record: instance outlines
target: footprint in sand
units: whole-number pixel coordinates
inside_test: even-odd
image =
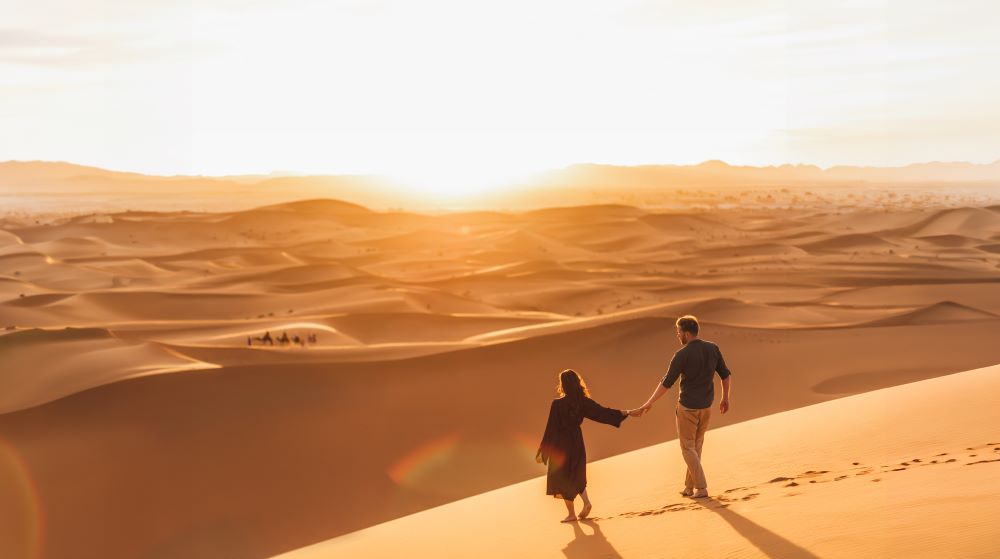
[[[620,513],[616,517],[627,517],[660,515],[668,512],[677,512],[693,510],[700,508],[690,503],[672,503],[655,510]],[[741,497],[731,498],[726,495],[759,487],[759,486],[737,487],[724,490],[724,494],[714,497],[715,502],[711,508],[726,508],[736,500],[748,501],[759,497],[761,493],[751,493]],[[776,477],[765,483],[771,484],[785,482],[784,487],[793,488],[802,485],[796,480],[802,477],[813,477],[829,473],[829,470],[809,470],[795,477],[781,476]],[[890,465],[879,466],[887,471],[897,472],[907,470],[909,466],[920,465],[943,464],[957,462],[957,458],[950,458],[944,461],[932,460],[925,462],[919,458],[913,458],[908,461],[900,462],[898,467],[894,468]],[[1000,458],[970,462],[964,465],[975,465],[989,463],[1000,463]],[[855,477],[874,473],[874,467],[868,467],[862,471],[854,473]],[[849,478],[848,473],[834,477],[832,481],[839,481]],[[988,443],[987,447],[994,447],[994,451],[1000,452],[1000,443]],[[829,481],[810,479],[809,484],[824,483]],[[786,496],[801,496],[801,492],[786,493]],[[881,482],[883,478],[872,478],[871,482],[876,483]],[[947,451],[933,456],[938,457],[948,456]],[[852,466],[860,466],[860,462],[851,462]],[[978,454],[968,454],[970,458],[978,457]],[[965,450],[976,450],[970,447]]]
[[[965,465],[971,465],[988,463],[995,462],[1000,462],[1000,459],[993,459],[989,460],[982,460],[974,462],[968,463]]]

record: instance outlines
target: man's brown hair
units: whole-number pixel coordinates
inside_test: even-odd
[[[676,326],[683,332],[688,332],[694,335],[698,335],[699,329],[699,324],[697,318],[692,315],[686,315],[677,319]]]

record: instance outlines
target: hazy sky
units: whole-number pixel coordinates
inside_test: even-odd
[[[472,176],[494,178],[578,162],[637,163],[692,163],[714,158],[742,164],[797,162],[889,165],[932,160],[1000,160],[1000,4],[995,1],[626,1],[333,0],[310,2],[295,0],[0,0],[0,159],[64,160],[138,172],[225,174],[285,170],[338,173],[382,173],[458,184]]]

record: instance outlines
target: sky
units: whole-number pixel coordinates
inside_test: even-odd
[[[299,0],[0,0],[0,160],[56,160],[155,174],[235,174],[281,172],[387,175],[442,188],[463,188],[581,162],[630,165],[656,163],[690,164],[712,159],[755,165],[790,163],[892,165],[931,161],[992,162],[1000,157],[1000,4],[994,1],[638,1],[331,0],[310,2]]]

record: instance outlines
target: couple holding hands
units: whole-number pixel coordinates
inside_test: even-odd
[[[547,494],[564,500],[568,513],[562,522],[572,522],[590,515],[592,504],[586,492],[586,454],[581,427],[584,418],[617,427],[629,416],[639,417],[648,412],[656,401],[680,379],[679,402],[675,411],[678,438],[687,468],[682,496],[694,498],[708,497],[707,484],[701,462],[702,447],[714,397],[714,376],[717,372],[722,381],[723,393],[720,410],[723,414],[728,412],[731,382],[730,374],[717,344],[698,338],[699,326],[696,317],[688,315],[676,320],[676,335],[682,346],[672,357],[667,373],[646,402],[638,408],[621,410],[603,407],[592,399],[583,378],[576,371],[569,369],[560,373],[557,388],[558,397],[552,402],[544,434],[535,459],[547,465]],[[583,507],[577,516],[574,503],[577,496],[582,497]]]

